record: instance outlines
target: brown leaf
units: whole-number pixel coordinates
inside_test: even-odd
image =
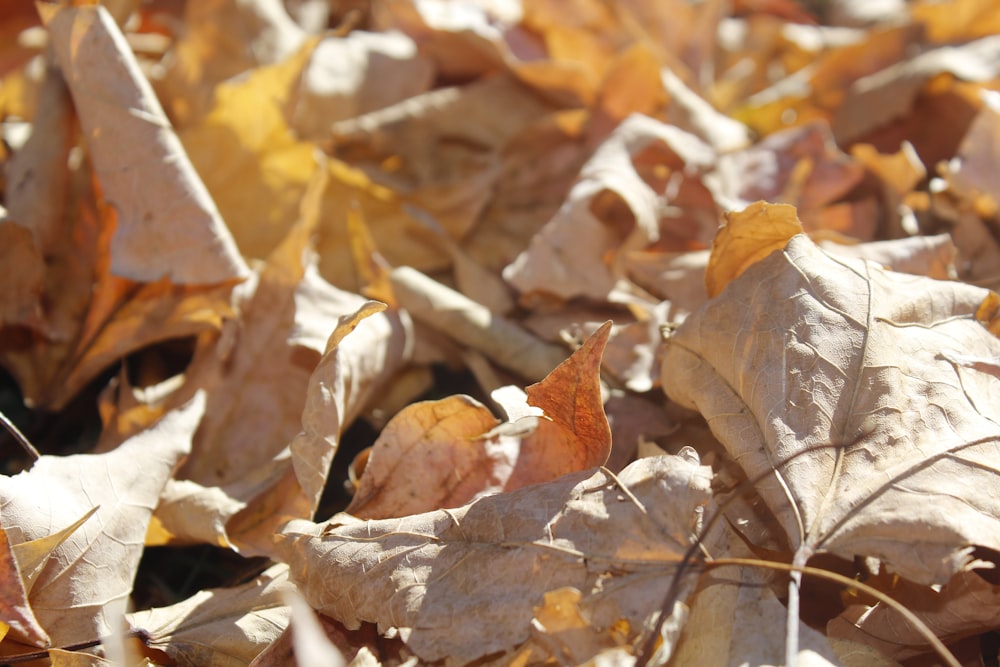
[[[617,479],[605,471],[574,473],[551,482],[485,498],[464,507],[395,519],[363,521],[342,513],[323,525],[297,520],[280,531],[280,546],[293,577],[313,607],[353,628],[363,621],[377,622],[382,633],[395,626],[410,649],[423,661],[445,660],[448,665],[461,665],[498,651],[510,657],[514,649],[530,639],[532,618],[547,592],[567,587],[577,588],[592,633],[603,636],[612,625],[624,621],[628,642],[635,641],[653,614],[658,611],[671,576],[709,499],[710,470],[685,457],[652,457],[631,464]]]
[[[976,634],[992,630],[1000,602],[1000,587],[989,583],[975,572],[961,572],[943,587],[935,589],[903,582],[892,591],[893,598],[917,616],[939,638],[948,643]],[[864,643],[899,661],[932,652],[926,641],[897,611],[882,603],[864,604],[859,602],[851,605],[840,615],[828,624],[827,631],[830,636]]]
[[[146,645],[163,651],[180,666],[243,667],[271,643],[277,640],[289,622],[290,610],[283,597],[295,590],[288,580],[288,567],[280,564],[271,567],[253,580],[238,586],[200,591],[191,597],[171,606],[136,612],[126,615],[131,629],[144,631]]]
[[[70,524],[87,511],[99,507],[94,515],[53,550],[30,589],[29,601],[37,619],[57,646],[92,640],[109,634],[115,626],[113,616],[123,611],[142,552],[146,528],[164,483],[190,448],[190,440],[204,409],[204,395],[197,395],[188,405],[165,416],[159,423],[106,454],[40,458],[29,471],[12,477],[0,477],[0,494],[3,506],[3,526],[13,546],[48,536],[56,528]]]
[[[1000,53],[1000,37],[994,35],[956,46],[948,46],[928,51],[856,80],[848,90],[843,105],[839,107],[831,123],[839,142],[846,144],[913,110],[921,90],[939,75],[947,74],[964,81],[988,81],[1000,75],[998,60]]]
[[[373,447],[355,495],[346,511],[361,518],[386,518],[463,505],[479,495],[512,490],[604,464],[610,452],[611,435],[602,404],[599,376],[600,359],[610,333],[610,322],[602,326],[583,346],[539,383],[527,388],[527,403],[541,409],[543,417],[511,415],[511,422],[501,425],[484,405],[465,395],[409,405],[386,425]]]
[[[8,631],[13,631],[16,638],[22,642],[38,646],[50,646],[50,639],[35,617],[28,600],[28,588],[23,581],[18,562],[12,550],[5,530],[0,529],[0,613],[3,619],[0,623],[0,641],[4,638]]]
[[[700,410],[732,458],[739,463],[785,531],[799,563],[813,553],[830,552],[851,560],[856,554],[884,559],[892,571],[920,583],[943,583],[969,563],[969,544],[1000,548],[1000,508],[984,490],[994,483],[1000,383],[995,377],[951,363],[944,353],[964,350],[985,358],[1000,356],[1000,343],[973,317],[988,291],[970,286],[889,272],[869,263],[830,257],[801,235],[793,237],[786,248],[752,265],[721,294],[688,319],[668,344],[662,378],[666,393],[680,404]]]

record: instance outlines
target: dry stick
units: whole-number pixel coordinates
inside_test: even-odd
[[[440,332],[465,346],[477,350],[499,365],[532,381],[539,381],[569,356],[565,347],[547,342],[535,336],[508,319],[492,314],[487,308],[410,267],[398,267],[391,272],[390,279],[399,306],[407,310],[414,319]]]
[[[41,660],[49,657],[49,649],[46,649],[29,653],[18,654],[0,657],[0,666],[6,667],[11,664]],[[105,637],[64,646],[51,648],[69,652],[76,652],[81,651],[99,646],[105,642],[109,638]],[[149,642],[150,636],[146,630],[142,629],[134,629],[124,634],[123,639],[137,638],[144,643]]]
[[[9,418],[0,411],[0,422],[31,458],[36,461],[40,458],[40,454],[37,450]]]

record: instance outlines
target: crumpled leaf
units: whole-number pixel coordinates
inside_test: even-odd
[[[314,608],[352,628],[364,621],[377,622],[382,633],[395,626],[408,647],[423,661],[444,660],[446,665],[461,665],[496,652],[508,653],[529,640],[534,608],[543,604],[544,593],[567,587],[579,589],[592,632],[601,635],[618,622],[625,628],[627,642],[635,641],[658,612],[672,574],[695,532],[710,495],[711,471],[692,458],[666,456],[643,459],[630,465],[616,478],[604,470],[573,473],[547,483],[484,498],[463,507],[394,519],[363,521],[342,513],[323,524],[300,521],[290,522],[279,534],[279,545],[294,580]]]
[[[198,207],[196,191],[201,187],[171,131],[145,81],[134,68],[123,65],[86,71],[76,85],[91,85],[86,77],[105,76],[93,86],[110,86],[134,106],[150,111],[145,115],[128,115],[128,106],[107,111],[129,116],[114,129],[155,135],[129,144],[130,150],[146,151],[138,157],[118,148],[115,132],[107,129],[100,95],[88,96],[81,106],[92,105],[81,122],[89,134],[85,139],[93,160],[68,160],[75,144],[74,120],[67,93],[56,72],[47,76],[43,89],[46,112],[29,145],[44,153],[44,158],[17,160],[16,185],[7,194],[18,223],[31,229],[35,249],[21,248],[19,274],[28,277],[43,272],[35,305],[21,302],[17,319],[4,329],[3,364],[17,380],[27,403],[58,410],[109,364],[143,347],[172,338],[181,338],[219,327],[230,311],[230,296],[234,283],[246,274],[246,266],[237,254],[228,265],[219,254],[229,257],[232,245],[220,218],[207,209],[191,210],[180,228],[165,217],[163,224],[127,220],[122,216],[140,216],[151,201],[160,215]],[[96,7],[49,9],[53,41],[85,40],[80,53],[92,48],[111,58],[122,48],[120,32],[102,9]],[[159,278],[143,283],[122,277],[129,262]],[[158,162],[147,162],[147,143],[161,140]],[[61,205],[39,206],[30,199],[43,195]],[[166,203],[154,201],[153,189],[174,198]],[[120,171],[137,168],[142,185]],[[183,230],[183,239],[169,236],[174,228]],[[168,262],[170,270],[159,271],[157,262]],[[172,201],[191,201],[173,210]],[[129,240],[123,245],[117,241],[125,232]],[[217,279],[217,284],[192,284]],[[79,19],[78,32],[69,35]],[[171,282],[169,275],[187,284]]]
[[[200,427],[192,453],[167,489],[157,514],[156,535],[149,543],[196,540],[233,548],[248,542],[269,541],[269,535],[250,536],[230,533],[225,526],[232,517],[267,494],[292,462],[287,456],[276,459],[299,432],[310,376],[324,351],[330,331],[336,328],[339,317],[355,311],[365,303],[365,298],[335,289],[318,275],[309,242],[316,221],[323,180],[313,182],[304,201],[302,218],[257,273],[241,306],[241,319],[230,323],[222,337],[230,342],[210,341],[211,349],[198,351],[187,373],[190,382],[208,388],[208,411]],[[396,351],[385,368],[373,368],[375,382],[385,380],[396,371],[405,344],[388,343]]]
[[[191,438],[204,409],[204,394],[197,394],[187,405],[170,413],[152,427],[130,439],[115,450],[106,454],[57,457],[43,456],[28,471],[12,477],[0,477],[0,502],[3,508],[2,525],[12,546],[45,537],[55,530],[73,522],[90,509],[99,508],[94,515],[53,550],[30,590],[29,601],[36,617],[56,646],[92,640],[109,634],[116,625],[108,615],[115,610],[110,608],[127,600],[143,548],[146,527],[163,486],[189,448]]]
[[[361,518],[396,517],[465,504],[480,495],[512,490],[604,464],[611,450],[611,434],[602,405],[599,370],[601,357],[612,327],[609,321],[591,336],[579,350],[538,383],[527,388],[527,404],[539,408],[544,416],[526,415],[502,425],[484,405],[465,395],[409,405],[386,425],[372,449],[354,498],[345,511]]]
[[[872,264],[828,256],[799,234],[781,250],[754,264],[705,307],[689,317],[668,343],[661,380],[672,400],[699,410],[781,525],[798,563],[820,551],[851,559],[857,554],[883,559],[895,573],[923,584],[944,583],[969,563],[969,544],[1000,548],[1000,507],[992,494],[980,492],[994,485],[1000,379],[951,362],[946,353],[962,351],[986,358],[1000,357],[1000,343],[974,317],[987,289],[888,272]]]
[[[141,629],[147,646],[164,651],[181,667],[243,667],[280,636],[288,624],[291,611],[283,597],[295,590],[288,579],[288,567],[277,563],[251,581],[238,586],[204,590],[174,605],[127,614],[127,620],[133,631]]]
[[[640,250],[667,233],[661,226],[686,241],[708,240],[717,226],[715,206],[701,219],[687,212],[681,219],[663,221],[666,206],[691,201],[693,191],[704,190],[698,176],[709,170],[715,159],[714,151],[695,136],[643,116],[633,115],[622,122],[582,168],[577,181],[560,210],[531,241],[527,249],[504,269],[504,278],[522,293],[538,293],[566,300],[578,297],[608,302],[624,272],[619,260],[627,251]],[[661,193],[650,179],[665,182],[672,177],[676,182],[671,187],[672,196]],[[665,174],[645,173],[649,163],[666,166]]]
[[[752,146],[719,156],[718,172],[723,181],[726,194],[741,202],[749,203],[758,200],[795,205],[805,220],[812,213],[832,204],[847,193],[861,181],[864,171],[863,166],[839,148],[827,123],[819,120],[770,134]]]
[[[24,642],[38,646],[50,646],[50,639],[35,617],[28,601],[28,589],[22,578],[18,562],[12,550],[5,530],[0,529],[0,619],[0,641],[12,630]],[[0,523],[4,520],[0,515]]]
[[[892,591],[893,598],[920,618],[937,637],[948,643],[993,629],[1000,604],[1000,587],[985,580],[977,572],[961,572],[939,590],[905,583]],[[877,649],[883,654],[900,661],[932,651],[924,638],[895,610],[882,603],[866,604],[852,604],[840,615],[828,624],[827,631],[830,636],[864,643]]]
[[[113,19],[101,5],[56,8],[50,5],[39,5],[62,69],[72,94],[104,197],[116,211],[117,226],[111,242],[111,273],[139,282],[153,282],[167,277],[176,285],[215,284],[244,278],[250,273],[200,177],[194,169],[156,97]]]
[[[947,73],[963,81],[988,81],[1000,75],[998,60],[1000,53],[1000,36],[993,35],[957,46],[946,46],[928,51],[856,80],[849,89],[842,106],[838,108],[831,123],[838,140],[845,144],[910,111],[923,87],[936,76]]]
[[[334,328],[323,354],[310,377],[303,377],[297,431],[286,440],[258,440],[272,425],[242,433],[257,449],[256,453],[239,438],[229,441],[228,451],[218,451],[234,434],[219,424],[207,431],[214,439],[195,443],[206,448],[190,467],[184,466],[168,486],[156,513],[158,533],[154,543],[200,541],[236,549],[245,554],[272,554],[272,532],[289,519],[312,517],[342,430],[353,421],[377,389],[385,385],[405,361],[408,350],[408,324],[396,314],[381,313],[385,306],[337,291],[316,276],[309,281],[307,268],[303,282],[263,287],[278,290],[254,306],[263,308],[259,315],[267,317],[269,299],[284,289],[296,292],[287,296],[299,315],[306,313],[306,320],[285,323],[279,346],[288,350],[285,362],[294,368],[318,341],[308,318],[322,315]],[[229,367],[239,389],[225,382],[212,391],[221,392],[216,400],[223,400],[226,393],[246,390],[247,377],[238,366],[247,362],[251,371],[262,364],[252,342],[240,355],[247,354],[245,361]],[[273,387],[233,409],[250,411],[245,419],[253,421],[267,408],[254,406],[254,400],[266,400]],[[220,465],[227,457],[242,451],[243,460]],[[355,308],[337,318],[335,312]]]

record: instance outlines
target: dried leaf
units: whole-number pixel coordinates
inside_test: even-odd
[[[606,323],[575,353],[540,382],[527,388],[527,403],[541,409],[543,417],[527,415],[518,419],[511,414],[511,422],[501,425],[484,405],[465,395],[409,405],[386,425],[373,447],[355,495],[346,511],[363,519],[396,517],[465,504],[477,496],[553,480],[561,475],[605,464],[611,449],[611,434],[602,406],[599,371],[601,355],[610,333],[611,323]]]
[[[0,616],[0,630],[0,640],[4,639],[8,632],[12,630],[16,638],[23,643],[44,647],[50,645],[50,639],[35,617],[28,600],[28,591],[21,574],[18,562],[13,552],[5,531],[0,528]]]
[[[504,278],[522,293],[554,296],[559,299],[586,298],[602,302],[626,299],[614,296],[616,284],[625,275],[619,259],[628,251],[639,250],[662,237],[661,225],[676,225],[670,232],[688,241],[707,240],[716,227],[714,204],[709,218],[662,221],[664,207],[692,196],[687,190],[704,188],[698,177],[715,161],[714,152],[696,136],[636,114],[623,121],[584,166],[563,207],[531,241],[529,247],[504,270]],[[673,201],[654,186],[669,179],[672,183]],[[650,162],[653,166],[648,175],[645,168]]]
[[[783,249],[791,237],[803,230],[794,207],[786,204],[771,204],[759,201],[740,211],[727,214],[727,224],[721,228],[714,241],[706,272],[706,287],[709,298],[715,298],[729,284],[749,267],[779,249]]]
[[[633,463],[616,478],[605,471],[569,474],[551,482],[485,498],[460,508],[394,519],[366,522],[341,513],[325,524],[293,521],[280,532],[280,546],[294,579],[314,608],[352,628],[365,620],[377,622],[382,633],[395,626],[410,649],[423,661],[444,660],[447,665],[461,665],[498,651],[508,654],[530,639],[534,608],[542,604],[545,593],[570,586],[580,591],[592,633],[602,636],[616,623],[627,629],[626,642],[634,642],[658,610],[670,579],[709,498],[710,470],[682,457],[653,457]]]
[[[1000,343],[973,317],[988,291],[970,286],[887,272],[873,264],[827,256],[802,235],[793,237],[786,248],[752,265],[723,292],[687,320],[667,346],[662,378],[666,394],[683,405],[699,409],[731,456],[740,465],[784,530],[799,563],[813,553],[830,552],[851,560],[857,554],[883,559],[892,571],[920,583],[943,583],[969,563],[969,544],[1000,548],[1000,506],[980,490],[993,484],[1000,384],[995,377],[952,364],[942,353],[963,350],[985,357],[1000,356]]]
[[[168,414],[150,429],[135,436],[115,450],[106,454],[57,457],[42,456],[29,471],[13,477],[0,477],[4,529],[13,545],[48,536],[52,529],[70,524],[87,511],[99,506],[94,516],[53,550],[32,588],[28,598],[36,617],[55,644],[62,645],[93,640],[109,634],[113,628],[114,603],[125,603],[142,553],[145,530],[162,487],[184,455],[190,450],[190,440],[204,409],[204,395],[198,394],[187,406]],[[38,488],[46,488],[46,494],[38,494]]]
[[[904,582],[892,591],[893,598],[923,621],[936,636],[949,643],[974,634],[991,631],[1000,601],[1000,587],[989,583],[976,572],[961,572],[944,586],[937,590]],[[895,610],[882,603],[870,604],[852,604],[840,615],[828,623],[827,632],[832,637],[863,643],[900,662],[931,651],[924,638]]]
[[[181,667],[243,667],[279,636],[288,624],[291,611],[284,601],[284,596],[294,591],[288,580],[288,567],[278,563],[248,583],[227,588],[203,590],[175,605],[127,614],[127,620],[132,629],[145,632],[145,645],[164,651]]]
[[[245,278],[249,272],[211,198],[187,156],[125,40],[111,16],[101,6],[62,7],[39,5],[62,69],[73,96],[104,196],[117,212],[117,227],[111,242],[111,273],[134,281],[151,282],[167,277],[176,285],[214,284]]]

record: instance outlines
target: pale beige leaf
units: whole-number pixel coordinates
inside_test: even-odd
[[[677,564],[699,526],[710,497],[711,470],[686,457],[651,457],[631,464],[617,479],[604,470],[570,474],[548,483],[487,497],[464,507],[395,519],[363,521],[342,513],[321,525],[296,520],[280,531],[280,548],[290,564],[292,576],[314,608],[352,628],[364,621],[376,622],[383,632],[394,626],[419,659],[461,665],[495,652],[510,653],[530,638],[532,619],[546,592],[571,586],[581,592],[580,606],[590,621],[590,630],[602,636],[613,624],[625,621],[629,641],[636,641],[658,611]],[[682,600],[687,594],[686,582],[682,582]]]
[[[119,28],[105,9],[99,5],[55,8],[49,5],[40,5],[58,61],[73,97],[104,197],[117,211],[117,228],[111,243],[111,270],[115,275],[146,283],[169,277],[174,284],[212,284],[245,278],[249,272],[209,193],[191,163]]]
[[[673,665],[697,665],[701,667],[760,667],[785,664],[785,652],[787,607],[775,596],[774,578],[769,570],[751,566],[728,566],[704,571],[697,593],[689,600],[690,614],[681,634]],[[798,665],[824,667],[842,664],[838,655],[822,633],[801,622],[797,626],[799,648]],[[754,557],[746,545],[731,531],[727,531],[728,542],[724,547],[713,550],[712,557]]]
[[[212,349],[196,355],[187,374],[208,389],[207,409],[190,455],[170,485],[156,514],[166,541],[201,541],[237,549],[246,537],[226,530],[227,522],[256,498],[265,495],[291,463],[289,458],[276,459],[301,429],[301,415],[311,374],[323,354],[329,333],[336,328],[339,316],[356,311],[366,299],[334,288],[319,276],[308,246],[310,227],[301,223],[294,228],[247,285],[251,292],[241,305],[241,319],[231,322],[225,335],[232,342],[226,347],[213,342]],[[390,376],[394,367],[373,370]]]
[[[795,205],[805,220],[805,212],[828,206],[845,195],[861,182],[864,175],[864,166],[840,149],[826,123],[818,121],[772,133],[747,149],[720,156],[716,170],[726,196],[746,205],[757,200]]]
[[[939,280],[953,280],[957,277],[956,264],[957,249],[950,236],[946,234],[932,236],[920,236],[850,245],[826,241],[821,241],[817,244],[825,251],[844,257],[854,257],[868,260],[885,266],[895,271],[925,276]]]
[[[691,196],[690,191],[704,188],[698,177],[715,163],[715,153],[709,146],[693,135],[643,116],[633,115],[621,123],[582,168],[577,180],[560,210],[531,241],[530,245],[503,271],[504,278],[522,293],[537,293],[567,300],[578,297],[602,301],[615,300],[616,283],[625,275],[620,258],[630,251],[640,250],[661,237],[661,224],[676,226],[670,231],[687,240],[706,242],[718,227],[713,203],[709,214],[699,218],[698,212],[684,211],[681,219],[671,220],[666,208]],[[641,160],[661,165],[672,179],[671,196],[658,191],[635,163]],[[666,182],[667,175],[656,176]]]
[[[463,345],[477,350],[499,365],[531,380],[540,380],[566,358],[563,347],[536,337],[512,320],[492,313],[487,307],[444,285],[407,265],[393,269],[390,275],[393,292],[400,306],[417,320]]]
[[[728,568],[711,572],[710,585],[700,590],[692,599],[689,619],[682,632],[674,665],[696,665],[700,667],[777,666],[785,664],[785,626],[787,609],[777,598],[767,583],[767,578],[751,568]],[[842,663],[824,635],[801,622],[798,629],[800,651],[796,659],[801,667],[833,667]]]
[[[164,651],[181,667],[243,667],[280,636],[288,624],[291,611],[282,598],[295,589],[288,581],[288,567],[278,563],[250,582],[234,587],[202,590],[191,597],[171,606],[136,612],[127,615],[127,620],[133,630],[141,630],[146,633],[148,646]]]
[[[383,313],[385,305],[370,300],[353,313],[342,316],[326,344],[326,351],[310,378],[301,418],[302,429],[268,465],[260,465],[248,477],[230,482],[223,491],[229,497],[246,503],[236,514],[226,518],[226,534],[240,537],[234,543],[242,552],[269,555],[274,553],[273,532],[288,520],[312,517],[318,503],[342,432],[378,394],[409,356],[411,335],[408,321],[396,314]]]
[[[109,634],[115,626],[105,609],[126,602],[142,553],[146,528],[163,486],[190,447],[191,438],[205,407],[204,395],[199,393],[187,405],[166,415],[157,423],[106,454],[57,457],[42,456],[29,471],[13,477],[0,477],[0,508],[4,528],[13,545],[48,536],[53,530],[70,524],[91,508],[98,508],[95,514],[53,550],[31,590],[29,600],[37,618],[57,646],[95,639]]]
[[[946,354],[962,352],[985,358],[1000,357],[1000,343],[974,317],[988,290],[886,271],[870,263],[828,256],[799,234],[785,248],[750,267],[718,296],[686,321],[668,344],[661,380],[668,395],[683,405],[698,409],[782,526],[798,563],[816,552],[831,552],[848,559],[861,555],[882,558],[890,570],[920,583],[944,583],[969,562],[969,544],[1000,549],[1000,503],[992,492],[998,467],[1000,378],[950,362]]]
[[[319,141],[328,138],[333,123],[387,107],[428,91],[433,83],[433,66],[429,59],[420,53],[414,40],[398,32],[379,33],[362,31],[353,31],[345,37],[329,36],[318,43],[302,73],[301,82],[288,101],[289,124],[301,139]]]
[[[98,507],[92,507],[74,522],[56,531],[38,538],[12,545],[11,549],[17,563],[26,592],[30,592],[36,581],[56,549],[61,544],[97,512]]]
[[[285,595],[285,601],[291,610],[291,625],[294,653],[297,658],[296,663],[301,667],[312,665],[321,665],[325,667],[346,667],[346,662],[341,652],[327,637],[323,628],[312,609],[298,591],[291,591]]]
[[[496,75],[461,86],[439,88],[407,99],[395,105],[333,124],[333,156],[363,170],[375,184],[392,189],[407,202],[427,211],[457,240],[470,232],[492,196],[493,185],[500,176],[503,160],[501,151],[523,128],[550,113],[551,109],[511,76]],[[427,251],[394,228],[391,234],[383,234],[373,227],[380,249],[391,263],[420,266],[419,257]],[[399,165],[390,171],[381,166],[390,158]],[[501,107],[505,113],[495,113]]]

